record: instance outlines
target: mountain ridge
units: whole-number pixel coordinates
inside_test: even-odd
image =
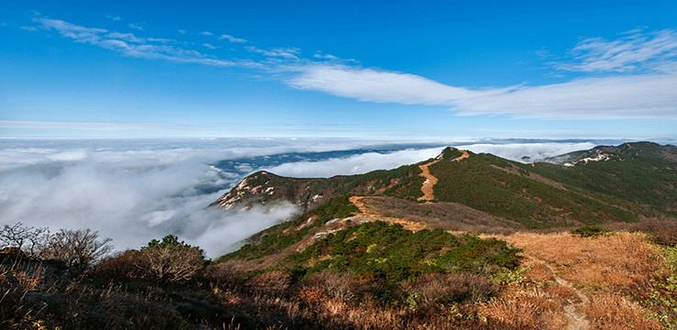
[[[647,142],[632,142],[614,146],[602,146],[553,157],[543,162],[524,164],[485,153],[477,154],[452,147],[444,148],[438,157],[390,170],[379,170],[357,175],[340,175],[327,178],[298,178],[282,177],[266,171],[258,171],[246,177],[236,186],[210,206],[230,209],[237,206],[250,207],[254,205],[286,201],[298,206],[302,214],[311,211],[339,195],[382,196],[414,201],[458,203],[507,220],[521,222],[528,227],[539,228],[614,221],[629,222],[647,216],[674,215],[677,203],[668,197],[677,192],[675,185],[677,174],[677,147]],[[654,193],[634,180],[637,173],[643,173],[649,182],[664,181]],[[428,180],[423,174],[423,167],[428,168],[437,181],[430,190],[428,199],[423,192]],[[598,181],[610,181],[615,183],[600,182],[596,187],[590,175],[599,177]],[[613,188],[614,184],[626,188],[622,191]],[[606,173],[600,173],[599,165],[604,165]],[[454,162],[463,154],[464,162]],[[655,164],[660,168],[650,171]],[[659,202],[648,203],[653,198]]]

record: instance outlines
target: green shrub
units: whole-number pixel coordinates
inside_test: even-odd
[[[575,229],[571,231],[571,234],[582,237],[596,237],[608,233],[597,226],[589,225],[587,226],[583,226]]]
[[[604,221],[632,221],[638,218],[628,211],[590,197],[586,194],[558,188],[530,177],[532,167],[509,161],[487,154],[473,154],[468,159],[458,162],[443,160],[430,167],[430,171],[439,179],[433,190],[438,201],[455,202],[501,217],[522,223],[531,228],[545,228],[565,225],[574,221],[583,223],[592,224]]]
[[[265,230],[249,239],[249,243],[245,244],[238,250],[226,255],[219,257],[215,262],[223,262],[232,259],[245,259],[250,260],[259,258],[279,252],[291,245],[297,243],[308,233],[310,229],[334,218],[339,218],[351,216],[359,210],[350,202],[348,195],[342,195],[331,199],[323,205],[298,217],[296,220],[282,223]],[[293,228],[301,226],[311,218],[316,218],[313,222],[298,230],[292,230]]]
[[[518,263],[517,250],[508,246],[506,242],[493,239],[483,240],[473,235],[455,236],[439,229],[413,232],[404,229],[400,226],[378,221],[359,225],[340,231],[314,243],[303,251],[287,258],[288,265],[294,267],[304,266],[309,274],[326,269],[341,271],[350,271],[367,278],[381,279],[392,284],[428,273],[435,272],[448,273],[465,272],[489,274],[504,268],[515,268]]]

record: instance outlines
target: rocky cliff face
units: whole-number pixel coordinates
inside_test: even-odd
[[[326,201],[333,191],[328,183],[329,179],[301,179],[282,177],[265,171],[261,171],[252,174],[246,177],[227,193],[223,195],[210,206],[218,207],[228,210],[238,207],[250,208],[255,205],[264,205],[279,201],[286,201],[298,206],[303,211],[317,207]]]

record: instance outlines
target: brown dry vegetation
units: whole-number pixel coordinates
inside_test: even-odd
[[[301,301],[311,302],[312,307],[303,304],[293,310],[309,317],[320,319],[327,326],[367,329],[393,328],[488,329],[660,329],[662,324],[657,320],[674,320],[675,312],[657,302],[657,283],[666,283],[665,264],[662,248],[652,242],[665,243],[671,226],[665,222],[636,224],[629,228],[642,230],[653,229],[651,235],[634,232],[617,232],[586,238],[562,232],[547,233],[521,232],[505,229],[486,230],[490,225],[505,224],[505,228],[517,228],[505,220],[451,203],[407,203],[387,197],[360,197],[358,208],[363,214],[425,223],[429,226],[451,230],[473,230],[505,234],[496,236],[523,250],[522,268],[505,279],[499,279],[492,287],[477,281],[466,282],[441,274],[431,274],[402,284],[400,289],[410,306],[392,306],[379,304],[372,298],[365,298],[364,291],[354,289],[366,284],[356,282],[348,276],[325,272],[314,277],[315,284],[302,287],[298,292]],[[460,303],[447,299],[463,292],[485,292],[489,287],[491,294],[478,295],[486,299],[467,299]],[[308,316],[306,308],[312,308],[312,316]],[[664,291],[659,294],[670,295],[673,291]],[[456,220],[467,218],[467,224]]]
[[[654,290],[654,284],[660,278],[659,270],[665,267],[660,248],[650,242],[646,234],[638,233],[619,232],[591,238],[584,238],[565,233],[540,234],[532,233],[519,233],[500,237],[523,249],[523,254],[532,258],[529,272],[525,274],[528,279],[537,283],[553,283],[556,276],[580,293],[590,302],[577,304],[578,313],[584,314],[591,329],[658,329],[662,327],[657,320],[656,313],[661,307],[651,304],[651,294]],[[560,303],[575,300],[561,296]],[[550,311],[560,309],[560,306],[549,306]],[[514,302],[514,298],[509,295],[507,299]],[[550,324],[551,328],[557,328],[557,324]]]
[[[620,230],[644,232],[648,234],[652,241],[660,245],[669,246],[673,246],[677,245],[677,218],[671,217],[665,218],[653,218],[643,219],[643,221],[631,223],[613,223],[605,225],[604,228],[616,231]]]
[[[619,294],[609,293],[601,293],[592,296],[589,306],[585,310],[587,316],[591,321],[593,329],[660,329],[661,325],[657,320],[648,318],[651,312]]]
[[[426,203],[419,203],[383,196],[368,196],[361,199],[375,212],[380,214],[385,217],[407,219],[428,224],[431,228],[440,228],[446,230],[491,233],[509,233],[524,227],[520,223],[501,218],[466,206],[461,204],[448,202]]]
[[[10,329],[38,329],[59,326],[70,329],[109,328],[118,329],[430,329],[661,329],[659,314],[669,315],[662,320],[675,321],[674,311],[657,303],[656,296],[675,294],[665,282],[667,276],[676,276],[667,267],[664,250],[643,233],[618,232],[585,238],[566,233],[518,233],[496,236],[521,249],[523,257],[520,268],[490,277],[472,273],[430,273],[392,285],[347,272],[341,273],[325,270],[304,276],[277,269],[246,273],[232,269],[229,264],[205,264],[187,252],[199,253],[199,249],[176,241],[168,245],[160,242],[105,258],[82,276],[71,277],[66,266],[24,258],[0,261],[0,327]],[[184,262],[190,265],[191,276],[176,281],[152,271],[143,256],[150,249],[160,249],[171,262]]]
[[[530,233],[519,233],[501,237],[516,246],[524,250],[525,254],[543,260],[557,268],[559,275],[563,278],[577,285],[595,290],[609,289],[614,290],[623,290],[639,294],[638,290],[644,287],[650,280],[652,275],[661,264],[659,249],[648,242],[646,235],[639,233],[620,232],[615,234],[601,236],[594,238],[584,238],[565,233],[542,234]]]

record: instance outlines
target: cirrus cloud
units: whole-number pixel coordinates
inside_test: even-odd
[[[672,70],[676,69],[675,63],[677,59],[677,31],[669,30],[664,30],[649,32],[638,29],[626,32],[622,37],[616,40],[607,40],[598,37],[585,39],[572,49],[574,59],[573,63],[561,63],[555,64],[558,68],[571,71],[596,72],[610,71],[615,72],[625,72],[646,70],[655,71]]]

